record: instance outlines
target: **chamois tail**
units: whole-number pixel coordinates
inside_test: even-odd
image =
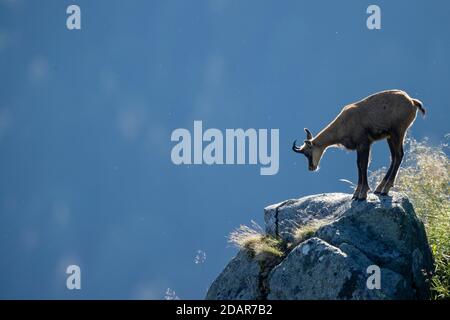
[[[423,106],[422,102],[420,100],[416,99],[411,99],[414,106],[418,108],[418,110],[423,114],[421,115],[425,115],[426,114],[426,110]]]

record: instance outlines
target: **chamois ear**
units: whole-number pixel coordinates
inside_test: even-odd
[[[306,133],[307,140],[311,140],[313,138],[311,132],[306,128],[304,128],[304,130]]]
[[[307,146],[311,147],[312,145],[312,141],[310,140],[304,140],[304,142]]]

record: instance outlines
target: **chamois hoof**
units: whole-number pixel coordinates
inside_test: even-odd
[[[380,195],[383,193],[381,191],[377,191],[377,190],[372,193],[376,195]]]

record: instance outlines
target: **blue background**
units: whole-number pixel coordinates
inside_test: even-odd
[[[249,224],[252,219],[263,225],[263,207],[286,199],[322,192],[351,192],[349,186],[338,179],[356,180],[355,154],[336,149],[327,152],[318,173],[308,172],[305,158],[290,151],[295,138],[303,139],[305,126],[315,133],[333,119],[344,105],[380,90],[398,88],[423,101],[429,113],[425,119],[418,118],[410,134],[419,140],[427,135],[432,143],[439,143],[448,131],[450,91],[450,3],[446,1],[186,1],[61,1],[0,0],[0,298],[136,298],[163,299],[168,288],[184,299],[203,298],[209,285],[237,250],[227,245],[227,234],[241,224]],[[193,129],[193,120],[202,120],[204,128],[280,128],[280,170],[276,176],[259,176],[259,166],[174,166],[170,158],[170,133],[177,128]],[[70,264],[80,265],[82,272],[82,291],[67,291],[65,268]],[[382,30],[369,31],[366,26],[366,8],[374,2],[382,8]],[[82,31],[66,30],[66,7],[73,2],[81,7]],[[371,169],[389,164],[388,146],[383,142],[375,145]],[[198,249],[206,252],[204,263],[193,263]]]

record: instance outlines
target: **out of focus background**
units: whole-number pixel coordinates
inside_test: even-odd
[[[59,299],[162,299],[166,298],[201,299],[212,281],[236,252],[225,239],[231,230],[254,219],[263,226],[263,207],[286,199],[324,192],[353,192],[341,179],[356,181],[356,154],[336,149],[329,150],[323,158],[319,173],[308,172],[305,158],[291,151],[292,140],[304,138],[303,128],[307,127],[315,134],[334,118],[344,105],[385,89],[402,89],[422,101],[428,112],[425,119],[418,117],[409,134],[416,139],[428,137],[431,144],[438,144],[449,130],[450,72],[450,3],[446,1],[262,1],[212,0],[208,1],[80,0],[0,0],[0,298]],[[171,132],[177,128],[193,129],[193,120],[202,120],[204,128],[280,128],[280,170],[276,176],[261,176],[257,165],[231,166],[175,166],[171,161]],[[82,274],[82,290],[66,289],[66,266],[79,264]],[[387,143],[381,142],[374,146],[371,167],[375,169],[390,164]],[[366,26],[367,8],[371,3],[381,7],[381,30],[369,30]],[[66,9],[71,3],[81,7],[81,30],[68,30]]]

